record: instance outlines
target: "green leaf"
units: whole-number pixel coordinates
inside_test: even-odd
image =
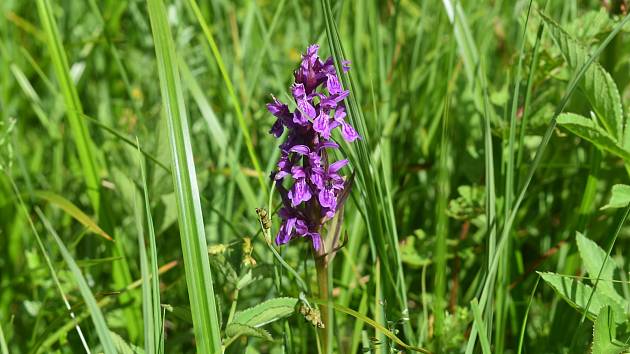
[[[99,235],[107,240],[112,241],[112,237],[99,227],[94,220],[93,220],[70,201],[59,195],[48,191],[34,191],[32,195],[35,197],[46,200],[50,203],[55,205],[60,208],[73,218],[85,226],[90,231]]]
[[[582,89],[600,120],[613,139],[623,146],[628,148],[630,141],[630,137],[623,132],[623,115],[620,96],[615,83],[610,75],[605,71],[601,65],[595,62],[586,71],[579,83],[580,88]],[[552,37],[558,46],[569,65],[574,70],[579,69],[589,58],[589,52],[579,43],[574,39],[552,19],[541,13],[541,15],[548,27]]]
[[[553,273],[539,273],[545,282],[548,284],[573,307],[580,311],[584,311],[591,295],[593,291],[592,287],[576,280],[565,276]],[[610,305],[614,309],[616,314],[615,319],[616,323],[622,323],[626,320],[623,315],[624,311],[620,304],[598,289],[597,289],[593,295],[587,314],[590,319],[594,319],[601,309],[605,306]]]
[[[616,334],[616,324],[613,320],[614,316],[614,312],[610,306],[604,306],[600,311],[594,324],[593,331],[593,335],[592,354],[618,354],[623,352],[630,347],[627,346],[620,345],[615,338]]]
[[[288,316],[295,312],[295,307],[299,299],[287,297],[281,297],[268,300],[253,307],[235,313],[232,323],[236,323],[248,325],[254,327],[259,327],[269,323]]]
[[[201,353],[221,353],[220,322],[215,301],[213,282],[207,250],[207,245],[191,142],[183,90],[177,63],[177,54],[168,22],[166,11],[162,0],[148,0],[148,8],[156,55],[161,95],[168,129],[172,176],[174,184],[183,257],[197,349]]]
[[[257,328],[243,324],[237,323],[231,323],[226,327],[225,334],[229,337],[237,337],[243,335],[245,336],[261,338],[268,341],[272,341],[274,339],[269,332],[261,328]]]
[[[630,186],[622,184],[617,184],[612,187],[612,194],[610,200],[607,205],[604,206],[600,209],[618,208],[622,208],[627,206],[630,202]]]
[[[612,279],[613,279],[616,266],[614,262],[610,257],[607,258],[606,252],[595,243],[578,232],[576,238],[579,252],[587,272],[592,279],[597,278],[599,274],[600,279],[597,285],[597,290],[600,290],[615,300],[619,301],[620,303],[625,300],[618,294],[613,285]],[[605,265],[602,270],[603,261],[606,260]]]
[[[620,157],[630,164],[630,151],[620,146],[610,134],[600,127],[591,119],[572,113],[563,113],[558,118],[556,122],[576,135],[592,143],[600,149],[610,152]]]

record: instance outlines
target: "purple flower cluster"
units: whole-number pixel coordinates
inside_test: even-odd
[[[285,141],[280,147],[282,153],[278,163],[278,170],[273,172],[272,176],[282,197],[283,205],[279,212],[282,222],[275,241],[279,244],[285,244],[295,237],[310,237],[316,251],[321,249],[321,237],[319,233],[321,226],[335,215],[349,188],[346,181],[338,172],[349,160],[330,161],[327,151],[340,147],[331,138],[332,131],[339,127],[341,135],[348,143],[360,137],[354,128],[345,121],[346,112],[344,102],[350,91],[342,89],[332,57],[323,62],[318,55],[319,45],[311,45],[303,55],[300,67],[294,72],[295,82],[290,88],[297,107],[292,113],[287,105],[272,96],[273,101],[266,106],[277,119],[270,131],[275,137],[281,137],[285,128],[289,131]],[[282,183],[286,177],[293,183],[287,190]],[[344,72],[349,70],[348,61],[342,63]]]

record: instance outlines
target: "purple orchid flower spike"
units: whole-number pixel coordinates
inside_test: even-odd
[[[331,151],[340,148],[332,139],[333,132],[339,128],[339,132],[344,141],[351,142],[360,138],[359,134],[346,120],[345,100],[349,94],[349,90],[344,90],[331,57],[322,62],[318,54],[319,46],[315,44],[308,47],[298,68],[294,73],[295,81],[291,87],[291,93],[297,107],[292,113],[287,106],[272,95],[273,102],[267,104],[267,108],[277,119],[269,133],[278,138],[287,130],[286,139],[280,147],[281,155],[277,165],[278,169],[272,173],[272,179],[276,182],[282,198],[283,206],[279,212],[282,223],[275,240],[278,245],[285,244],[296,238],[310,238],[314,249],[320,254],[323,250],[323,244],[320,233],[324,224],[338,213],[349,192],[351,181],[338,172],[349,163],[347,159],[333,161]],[[348,61],[342,61],[342,69],[345,73],[350,69]],[[282,185],[286,178],[288,187]]]

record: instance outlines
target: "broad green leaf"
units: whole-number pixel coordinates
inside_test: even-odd
[[[616,324],[613,320],[614,316],[613,309],[609,306],[604,306],[600,311],[594,324],[593,331],[593,335],[592,354],[618,354],[623,352],[628,349],[628,346],[621,345],[615,338],[616,334]]]
[[[197,349],[198,353],[221,353],[220,319],[218,315],[213,285],[213,280],[207,250],[207,245],[191,141],[188,124],[187,110],[184,100],[184,94],[177,63],[177,55],[163,0],[148,0],[148,10],[157,60],[160,89],[168,129],[172,178],[175,189],[181,243]]]
[[[253,307],[235,313],[232,323],[245,324],[254,327],[259,327],[269,323],[288,316],[295,312],[295,307],[299,299],[287,297],[281,297],[268,300]]]
[[[594,242],[578,232],[576,237],[578,249],[582,260],[589,275],[593,283],[599,274],[600,281],[597,284],[598,291],[600,290],[615,300],[622,302],[623,298],[618,294],[613,285],[612,279],[613,279],[616,266],[613,259],[609,257],[606,259],[606,252],[602,249]],[[606,261],[604,268],[602,268],[605,259]],[[602,269],[600,276],[600,269]]]
[[[591,295],[593,292],[593,288],[575,279],[553,273],[539,273],[545,282],[548,284],[573,307],[580,311],[584,311]],[[623,323],[625,319],[623,314],[625,313],[620,304],[598,289],[593,295],[587,314],[590,319],[594,319],[601,309],[605,306],[609,305],[613,308],[616,315],[614,320],[618,323]]]
[[[613,139],[623,146],[628,148],[630,141],[624,135],[623,127],[624,129],[623,115],[620,96],[615,83],[610,75],[605,71],[601,65],[595,62],[586,70],[583,78],[579,83],[580,87],[584,92],[600,120]],[[547,25],[552,37],[558,46],[569,65],[573,70],[577,70],[588,60],[590,53],[579,43],[574,39],[552,19],[541,13],[543,19]]]
[[[225,334],[229,337],[236,337],[242,335],[252,337],[256,337],[261,338],[268,341],[272,341],[273,339],[270,333],[262,328],[258,328],[243,324],[237,323],[231,323],[226,327]]]
[[[59,195],[48,191],[34,191],[33,196],[47,201],[52,204],[53,204],[60,208],[76,220],[82,224],[90,231],[99,235],[107,240],[112,241],[112,237],[99,227],[94,220],[93,220],[70,201]]]
[[[557,123],[576,135],[592,143],[600,149],[605,150],[618,156],[630,164],[630,151],[620,146],[610,134],[600,127],[591,119],[572,113],[562,113],[557,119]]]
[[[608,204],[600,209],[618,208],[622,208],[627,206],[630,202],[630,186],[622,184],[617,184],[612,187],[612,194]]]

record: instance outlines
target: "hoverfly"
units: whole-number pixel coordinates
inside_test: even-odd
[[[256,208],[256,212],[258,216],[260,222],[264,230],[269,230],[271,227],[271,220],[269,217],[268,211],[264,208]]]

